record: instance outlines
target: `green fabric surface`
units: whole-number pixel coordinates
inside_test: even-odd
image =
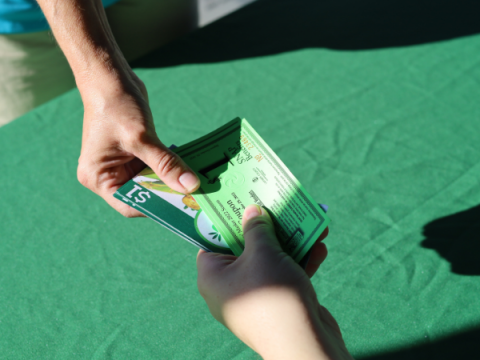
[[[480,336],[480,46],[480,26],[475,19],[479,9],[475,2],[397,2],[363,1],[327,2],[278,0],[258,2],[137,62],[137,73],[146,84],[159,135],[166,145],[187,143],[238,116],[246,117],[317,201],[330,205],[329,257],[312,280],[321,303],[337,318],[350,351],[356,358],[374,360],[419,359],[477,359]],[[125,219],[76,181],[76,167],[80,149],[83,109],[76,89],[0,129],[0,176],[2,205],[0,213],[0,359],[255,359],[259,357],[211,317],[196,288],[195,248],[149,219]]]

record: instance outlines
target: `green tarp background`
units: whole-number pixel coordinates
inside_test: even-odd
[[[329,257],[312,280],[320,300],[338,320],[351,353],[357,358],[372,360],[420,359],[473,359],[479,357],[480,321],[480,40],[479,5],[474,1],[334,1],[279,0],[258,2],[156,52],[133,64],[147,87],[158,132],[164,143],[179,145],[201,136],[237,116],[246,117],[315,198],[330,207]],[[80,149],[83,107],[76,89],[0,129],[0,359],[254,359],[259,357],[212,319],[196,288],[196,249],[149,219],[125,219],[76,181],[76,167]]]

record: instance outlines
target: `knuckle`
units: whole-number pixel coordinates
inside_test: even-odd
[[[148,135],[147,131],[143,125],[133,124],[129,124],[123,127],[123,132],[123,136],[122,136],[124,144],[129,148],[136,148],[141,144],[146,142]]]
[[[199,276],[197,279],[197,286],[200,294],[205,300],[207,296],[207,292],[205,288],[204,283],[201,277]]]
[[[139,216],[131,212],[127,211],[120,211],[120,212],[124,217],[129,218],[134,218]]]
[[[157,169],[159,173],[160,176],[166,176],[170,174],[175,171],[179,167],[180,163],[180,157],[174,153],[168,152],[164,151],[166,152],[162,152],[159,156]]]
[[[249,220],[248,223],[248,227],[251,228],[262,228],[268,226],[269,224],[266,218],[262,216],[258,216],[254,218]]]
[[[88,173],[84,168],[82,165],[79,165],[77,169],[77,178],[81,185],[88,188],[89,186],[89,180]]]
[[[256,218],[249,220],[244,231],[245,236],[246,236],[252,232],[259,233],[267,233],[271,232],[272,228],[271,224],[264,218],[262,217],[256,217]]]

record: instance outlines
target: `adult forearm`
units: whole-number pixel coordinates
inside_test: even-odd
[[[77,174],[81,184],[98,194],[114,208],[125,216],[141,216],[142,214],[114,198],[113,193],[147,165],[173,190],[185,193],[194,192],[200,185],[198,178],[180,158],[163,145],[158,137],[149,105],[146,87],[131,69],[120,50],[110,28],[100,0],[38,0],[53,31],[54,36],[64,53],[73,71],[84,105],[84,114],[82,147]]]
[[[78,86],[81,92],[87,85],[90,89],[94,83],[106,85],[106,78],[113,80],[119,80],[126,75],[128,66],[114,38],[109,26],[102,4],[100,0],[37,0],[41,7],[50,25],[56,40],[64,53],[72,69]]]

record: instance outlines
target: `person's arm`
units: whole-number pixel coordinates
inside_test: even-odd
[[[271,219],[263,208],[253,205],[246,208],[243,218],[245,249],[240,257],[217,254],[200,251],[197,258],[199,290],[214,317],[265,359],[307,359],[351,360],[352,358],[345,346],[338,324],[328,311],[318,303],[315,291],[305,271],[289,256],[283,251],[276,237]],[[315,271],[326,256],[326,247],[319,242],[313,255]]]
[[[114,198],[112,194],[146,165],[150,166],[161,179],[171,188],[182,193],[190,193],[197,189],[200,183],[196,176],[180,158],[161,143],[156,133],[148,101],[147,91],[142,81],[134,74],[117,45],[109,26],[102,4],[100,0],[37,0],[49,23],[56,39],[71,66],[84,106],[84,122],[81,155],[79,159],[78,178],[81,183],[102,197],[113,207],[125,216],[142,216],[139,212]]]

